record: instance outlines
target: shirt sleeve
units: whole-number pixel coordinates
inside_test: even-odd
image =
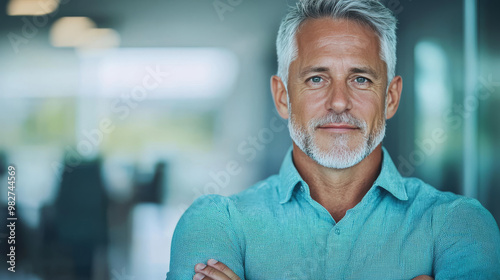
[[[442,216],[441,226],[438,231],[435,246],[434,273],[436,280],[447,279],[500,279],[500,234],[499,229],[493,217],[477,200],[466,198],[461,198],[448,206]]]
[[[212,258],[224,263],[242,279],[244,279],[243,260],[241,246],[230,219],[230,213],[228,209],[228,198],[217,195],[204,195],[197,199],[193,203],[182,216],[177,225],[172,240],[171,251],[170,270],[167,274],[167,280],[191,280],[194,275],[194,266],[198,263],[206,263],[208,259]]]

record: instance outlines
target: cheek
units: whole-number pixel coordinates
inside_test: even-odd
[[[310,117],[318,116],[324,116],[327,112],[326,108],[326,104],[328,101],[328,97],[321,92],[309,92],[301,95],[297,100],[298,107],[300,107],[301,113]]]
[[[290,101],[292,105],[292,113],[298,118],[302,119],[306,122],[312,118],[315,118],[319,116],[323,116],[326,112],[324,112],[324,101],[318,95],[310,94],[305,94],[299,97],[291,99]]]
[[[379,129],[380,122],[385,120],[384,114],[385,110],[384,106],[382,104],[377,111],[373,112],[372,117],[373,118],[371,122],[371,129],[372,131],[378,129]]]
[[[377,124],[379,120],[384,117],[384,110],[385,112],[384,104],[380,104],[380,100],[365,100],[357,102],[354,102],[353,107],[355,108],[352,113],[353,116],[357,118],[365,121],[367,125],[369,130],[373,129]]]

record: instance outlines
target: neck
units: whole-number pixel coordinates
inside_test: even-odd
[[[297,147],[294,142],[293,147],[293,161],[300,175],[309,186],[311,197],[329,211],[336,222],[340,221],[345,215],[346,211],[352,208],[358,204],[369,190],[380,173],[382,162],[382,149],[380,144],[376,147],[374,151],[359,163],[349,168],[343,169],[338,169],[328,168],[318,164]]]

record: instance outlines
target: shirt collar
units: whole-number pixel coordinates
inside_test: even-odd
[[[279,176],[280,180],[279,191],[280,205],[289,201],[295,188],[300,182],[304,182],[297,170],[293,162],[292,155],[293,145],[287,152],[283,161],[282,165],[280,169]]]
[[[382,168],[380,173],[378,177],[374,182],[373,186],[377,186],[382,188],[386,190],[398,199],[404,201],[408,200],[408,196],[406,190],[403,179],[395,165],[392,160],[387,150],[382,146],[383,153],[383,157]]]
[[[408,196],[401,176],[385,147],[382,147],[383,153],[383,158],[381,171],[374,183],[372,187],[379,187],[386,190],[399,200],[408,200]],[[291,147],[286,154],[279,172],[280,183],[279,190],[280,205],[289,201],[295,189],[299,183],[303,184],[307,189],[305,193],[309,193],[307,185],[303,180],[297,170],[293,162],[292,155],[293,146]]]

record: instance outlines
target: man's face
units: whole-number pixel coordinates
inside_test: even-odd
[[[295,143],[304,153],[323,166],[340,169],[354,166],[371,153],[381,142],[385,134],[387,74],[386,66],[380,57],[379,39],[371,28],[349,20],[335,20],[325,18],[305,21],[297,34],[298,57],[289,67],[288,95],[289,101],[288,107],[290,134]]]

